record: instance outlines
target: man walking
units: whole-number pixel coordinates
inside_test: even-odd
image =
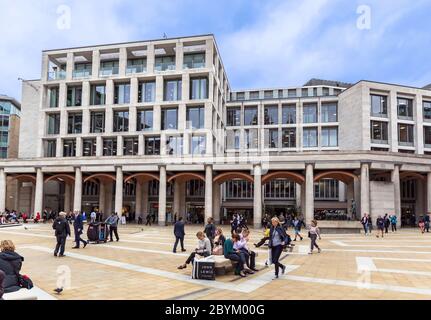
[[[174,225],[174,234],[176,239],[175,242],[173,250],[174,253],[176,253],[178,242],[180,242],[181,246],[181,251],[183,252],[187,250],[184,247],[184,240],[185,232],[184,227],[185,229],[185,223],[183,222],[183,218],[181,215],[178,219],[178,220]]]
[[[95,211],[92,211],[90,214],[91,223],[95,223],[96,221],[96,219],[97,215]]]
[[[65,246],[67,236],[70,236],[70,228],[68,223],[66,219],[65,220],[66,213],[64,212],[60,212],[58,217],[54,222],[52,227],[55,231],[55,234],[57,241],[56,247],[54,252],[54,256],[57,257],[58,253],[59,253],[60,258],[64,256]]]
[[[80,247],[80,242],[83,242],[84,248],[87,246],[87,242],[81,238],[81,233],[82,235],[84,226],[83,224],[83,215],[78,212],[75,219],[73,224],[74,228],[75,242],[76,243],[75,247],[72,247],[72,249],[79,249]]]
[[[430,216],[429,214],[425,214],[424,221],[425,225],[425,229],[427,233],[429,233],[430,225]]]
[[[118,223],[119,219],[117,213],[115,212],[113,212],[110,217],[107,218],[105,222],[108,224],[110,231],[110,242],[113,242],[113,234],[115,234],[116,239],[117,243],[119,241],[118,230]]]

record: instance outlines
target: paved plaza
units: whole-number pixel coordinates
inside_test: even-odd
[[[215,281],[191,280],[191,266],[184,270],[177,270],[177,266],[183,263],[196,244],[195,232],[204,229],[200,226],[186,226],[186,253],[172,253],[173,236],[172,227],[129,225],[119,227],[120,241],[104,244],[90,244],[84,249],[72,250],[72,237],[67,240],[66,258],[55,258],[52,254],[55,241],[51,224],[27,225],[0,229],[0,240],[9,239],[14,241],[18,252],[25,257],[22,273],[30,275],[44,298],[85,300],[92,299],[106,300],[111,299],[204,299],[208,300],[225,299],[318,299],[431,299],[431,289],[429,282],[431,275],[431,234],[420,234],[418,229],[404,229],[396,233],[389,233],[384,239],[356,234],[327,234],[319,243],[323,249],[323,253],[308,255],[309,238],[297,242],[292,253],[283,253],[283,263],[287,265],[286,273],[277,280],[273,280],[273,267],[265,267],[264,263],[267,256],[267,248],[256,249],[259,272],[244,279],[232,274],[217,277]],[[261,230],[251,230],[252,243],[259,240],[262,234]],[[66,287],[61,295],[52,294],[59,282]],[[224,226],[225,235],[230,232],[230,226]]]

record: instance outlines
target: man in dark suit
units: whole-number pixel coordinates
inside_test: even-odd
[[[57,241],[56,247],[54,252],[54,256],[57,256],[58,252],[60,257],[64,257],[65,245],[67,236],[70,236],[70,228],[68,223],[66,219],[65,220],[66,214],[65,212],[60,212],[59,216],[54,222],[52,227],[55,231],[55,234]]]
[[[71,249],[79,249],[80,247],[80,242],[83,242],[85,248],[87,244],[87,242],[81,238],[81,235],[83,232],[84,227],[83,222],[83,216],[82,214],[78,212],[75,219],[73,224],[74,228],[75,239],[76,245]]]
[[[183,217],[179,216],[178,220],[174,225],[174,234],[176,239],[175,242],[173,250],[174,253],[176,253],[176,249],[178,244],[179,241],[181,245],[181,251],[183,252],[187,250],[184,247],[184,240],[185,232],[184,230],[185,224],[183,221]]]

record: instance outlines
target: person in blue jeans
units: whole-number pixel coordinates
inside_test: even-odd
[[[276,216],[270,220],[272,225],[270,229],[269,243],[269,247],[271,250],[271,256],[272,262],[275,267],[275,278],[273,279],[278,279],[279,275],[279,269],[281,268],[283,275],[285,272],[285,266],[278,261],[280,257],[284,247],[288,239],[288,237],[283,227],[282,227],[278,218]]]

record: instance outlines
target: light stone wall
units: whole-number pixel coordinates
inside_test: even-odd
[[[383,216],[386,214],[394,214],[395,212],[394,184],[391,182],[374,181],[370,181],[370,212],[372,220],[374,226],[379,215]]]

